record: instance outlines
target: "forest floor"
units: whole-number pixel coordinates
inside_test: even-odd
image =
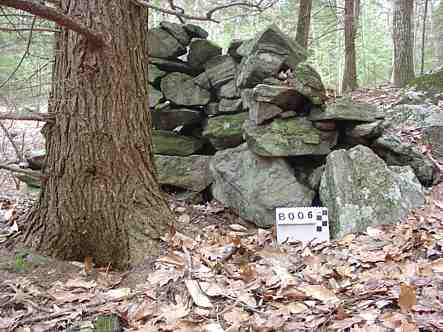
[[[18,247],[11,248],[1,244],[2,220],[24,212],[35,198],[18,189],[9,174],[1,173],[0,181],[0,331],[47,331],[51,330],[90,331],[118,331],[116,324],[128,331],[234,332],[239,331],[352,331],[356,332],[383,331],[443,331],[443,185],[436,186],[428,192],[426,207],[412,212],[401,224],[367,229],[365,233],[351,234],[340,240],[328,243],[276,245],[274,230],[257,229],[214,201],[206,204],[194,205],[180,202],[169,196],[169,205],[176,215],[176,224],[164,238],[161,256],[147,257],[144,263],[125,272],[117,272],[107,267],[94,267],[89,260],[82,262],[61,262]],[[399,100],[398,90],[385,88],[355,91],[353,98],[381,105],[389,105]],[[36,149],[42,147],[43,141],[38,132],[38,127],[14,123],[10,129],[25,137],[23,141]],[[14,152],[4,143],[2,152],[5,159],[14,157]],[[4,230],[13,229],[17,225],[3,224]]]

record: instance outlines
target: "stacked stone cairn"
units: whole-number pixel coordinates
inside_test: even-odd
[[[275,208],[321,205],[329,207],[332,236],[340,237],[349,232],[364,231],[367,226],[398,222],[408,214],[410,210],[424,205],[423,185],[430,185],[433,181],[433,164],[412,146],[407,146],[385,131],[387,125],[375,107],[343,100],[327,104],[326,91],[319,74],[307,62],[306,51],[273,25],[250,40],[242,41],[233,40],[225,55],[222,49],[207,39],[208,33],[197,25],[162,22],[158,28],[151,29],[149,33],[150,58],[149,63],[150,105],[154,129],[153,135],[155,159],[160,181],[168,189],[180,189],[187,197],[205,193],[236,211],[239,216],[261,227],[269,227],[275,223]]]

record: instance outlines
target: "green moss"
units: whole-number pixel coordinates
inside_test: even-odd
[[[408,83],[408,86],[413,87],[414,87],[418,90],[434,90],[439,89],[439,90],[443,89],[443,71],[441,71],[434,73],[420,76],[413,80]]]
[[[205,136],[210,138],[213,137],[223,138],[224,137],[230,137],[242,134],[242,128],[243,124],[249,117],[248,113],[239,113],[239,114],[219,116],[208,119],[208,124],[203,134]]]
[[[271,126],[271,130],[275,133],[280,134],[285,137],[293,137],[301,140],[307,144],[321,144],[321,138],[317,130],[309,126],[306,126],[304,122],[296,121],[289,121],[282,119],[277,119],[272,122]]]

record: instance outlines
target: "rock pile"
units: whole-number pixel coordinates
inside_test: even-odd
[[[306,61],[306,52],[273,24],[249,41],[233,41],[225,55],[222,49],[207,39],[208,33],[198,26],[164,22],[149,32],[150,59],[149,68],[150,101],[154,130],[153,136],[155,157],[161,183],[194,193],[198,193],[210,188],[213,196],[227,206],[235,209],[241,217],[263,227],[274,225],[275,207],[308,206],[322,204],[330,209],[332,233],[335,237],[354,231],[364,231],[368,225],[397,222],[411,210],[424,204],[423,184],[428,186],[434,181],[433,164],[417,150],[386,134],[385,130],[389,125],[374,107],[344,100],[327,105],[326,91],[320,76]]]

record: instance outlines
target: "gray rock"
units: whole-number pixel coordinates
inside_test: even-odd
[[[284,110],[276,105],[271,103],[261,102],[255,100],[253,95],[253,91],[249,90],[244,92],[242,96],[243,104],[246,105],[249,110],[249,119],[254,123],[252,124],[258,125],[263,123],[268,120],[272,119],[280,115]]]
[[[244,123],[248,117],[248,113],[238,113],[240,114],[227,115],[223,115],[210,118],[208,120],[203,133],[203,136],[209,139],[211,143],[217,150],[221,150],[238,146],[239,145],[244,142],[243,136],[243,132],[242,128]]]
[[[322,177],[325,170],[325,165],[321,165],[323,166],[318,167],[309,175],[308,182],[308,186],[315,191],[318,191],[320,186],[321,180]]]
[[[398,138],[392,135],[383,135],[374,142],[372,146],[373,150],[377,153],[377,155],[384,159],[388,165],[395,166],[410,166],[421,183],[426,186],[429,186],[433,184],[433,164],[431,160],[425,156],[413,145],[401,142]]]
[[[420,207],[425,203],[425,199],[422,187],[410,167],[390,169],[383,160],[374,153],[370,148],[360,145],[348,151],[344,150],[337,150],[328,155],[326,167],[320,185],[320,198],[323,204],[328,207],[332,238],[339,238],[351,232],[364,232],[368,226],[374,226],[382,224],[396,223],[405,218],[411,209]]]
[[[440,162],[443,163],[443,126],[432,126],[425,128],[423,132],[423,136],[424,142],[426,142],[431,148],[431,152],[432,156]]]
[[[440,108],[434,105],[427,104],[425,105],[399,105],[385,111],[385,119],[393,130],[400,129],[405,127],[411,129],[421,129],[434,126],[443,126],[443,114],[440,109]]]
[[[242,59],[240,66],[240,70],[237,77],[237,86],[241,88],[253,88],[258,84],[262,83],[264,79],[277,75],[283,65],[285,60],[285,56],[277,54],[269,53],[264,53],[258,51]]]
[[[259,84],[253,90],[253,97],[256,101],[269,103],[274,104],[278,106],[284,110],[295,110],[301,112],[303,112],[308,105],[308,102],[305,97],[298,92],[298,90],[293,87],[287,86],[275,86],[271,85]]]
[[[193,38],[206,39],[209,35],[209,33],[205,30],[199,26],[192,24],[187,24],[183,26],[185,27],[184,28],[190,37]]]
[[[180,73],[171,73],[166,76],[162,79],[161,86],[162,91],[167,99],[173,103],[177,105],[186,106],[203,106],[207,104],[210,99],[210,92],[204,89],[195,84],[192,77],[188,75]]]
[[[244,41],[242,40],[235,39],[231,41],[228,47],[228,49],[227,53],[231,56],[238,62],[240,62],[242,58],[242,57],[237,51]]]
[[[368,104],[349,102],[351,101],[339,101],[335,103],[327,105],[325,110],[318,108],[312,109],[309,119],[312,121],[330,120],[341,121],[350,121],[371,122],[375,121],[378,115],[377,108],[374,106]]]
[[[35,150],[30,152],[26,159],[29,165],[29,167],[33,170],[40,170],[44,168],[46,156],[46,151],[45,149],[41,149],[39,150]]]
[[[240,99],[221,99],[218,106],[218,113],[221,114],[228,114],[239,113],[243,111],[242,100]]]
[[[235,148],[217,152],[210,164],[210,168],[214,181],[212,188],[213,196],[226,206],[235,209],[241,217],[254,223],[260,227],[269,227],[275,224],[275,208],[291,206],[310,206],[316,193],[298,182],[287,162],[282,158],[262,158],[249,151],[245,144]]]
[[[155,129],[168,130],[172,130],[180,126],[186,126],[200,124],[203,120],[203,115],[201,111],[182,108],[175,109],[168,108],[161,110],[155,110],[151,112],[152,116],[153,126]]]
[[[208,76],[206,72],[202,72],[201,74],[194,78],[193,79],[194,83],[198,86],[206,90],[210,91],[212,88],[212,86]]]
[[[301,94],[309,99],[312,104],[317,105],[322,105],[326,99],[326,90],[323,84],[320,76],[314,68],[308,64],[304,63],[300,63],[290,74],[286,82],[289,86],[293,87]]]
[[[219,88],[223,85],[235,79],[237,70],[237,64],[232,57],[225,55],[222,55],[214,57],[205,63],[205,71],[211,83],[214,88]]]
[[[156,86],[154,85],[159,85],[159,80],[167,74],[165,71],[160,70],[157,66],[149,64],[148,67],[148,79],[150,84]]]
[[[345,130],[346,135],[353,138],[360,138],[369,139],[373,140],[381,136],[385,129],[383,121],[379,120],[374,122],[361,124],[357,124],[349,126]]]
[[[236,80],[232,80],[222,85],[217,91],[217,97],[220,99],[224,98],[229,99],[236,99],[240,98],[240,92],[236,85]]]
[[[152,57],[167,59],[174,59],[182,55],[186,54],[186,48],[180,44],[178,40],[165,30],[161,28],[154,28],[149,30],[148,34],[148,38],[149,50],[150,51],[149,56]]]
[[[222,54],[222,48],[215,44],[205,39],[196,39],[191,42],[188,57],[188,61],[191,66],[195,68],[202,68],[210,59],[214,57]]]
[[[251,41],[243,43],[237,50],[238,54],[245,56],[249,56],[255,52],[258,51],[265,53],[277,54],[283,56],[284,60],[291,68],[295,68],[300,63],[306,60],[307,57],[306,50],[291,39],[279,29],[277,25],[273,24],[260,33]]]
[[[15,177],[22,182],[26,183],[27,186],[33,188],[40,188],[42,187],[41,178],[41,172],[35,171],[34,174],[28,174],[14,173]]]
[[[195,192],[200,192],[207,188],[211,184],[213,180],[209,170],[209,163],[212,157],[210,156],[194,155],[186,157],[173,156],[155,155],[155,163],[157,170],[159,183],[163,185],[169,185],[189,190]]]
[[[163,96],[162,92],[156,89],[152,86],[149,86],[149,104],[150,108],[153,108],[160,103],[160,102],[163,98]]]
[[[303,156],[304,155],[326,155],[331,152],[331,148],[337,144],[337,137],[338,135],[336,131],[328,131],[330,132],[321,131],[313,127],[311,122],[304,117],[287,119],[276,119],[267,124],[256,126],[250,121],[246,122],[243,128],[245,137],[249,147],[256,154],[267,157]]]
[[[184,28],[183,25],[175,23],[164,21],[160,23],[160,27],[167,31],[185,47],[186,47],[190,44],[191,38],[187,32]]]
[[[163,59],[151,57],[149,59],[149,63],[155,65],[161,70],[165,71],[166,72],[177,72],[187,74],[193,76],[200,74],[203,70],[199,70],[191,67],[188,63],[178,59],[172,60]]]
[[[172,132],[160,130],[153,130],[153,150],[155,154],[167,155],[178,156],[187,156],[195,153],[202,148],[203,144],[202,140],[196,138],[183,136],[176,134]]]
[[[215,102],[211,102],[205,107],[205,111],[204,109],[206,115],[215,115],[219,114],[219,104]]]

